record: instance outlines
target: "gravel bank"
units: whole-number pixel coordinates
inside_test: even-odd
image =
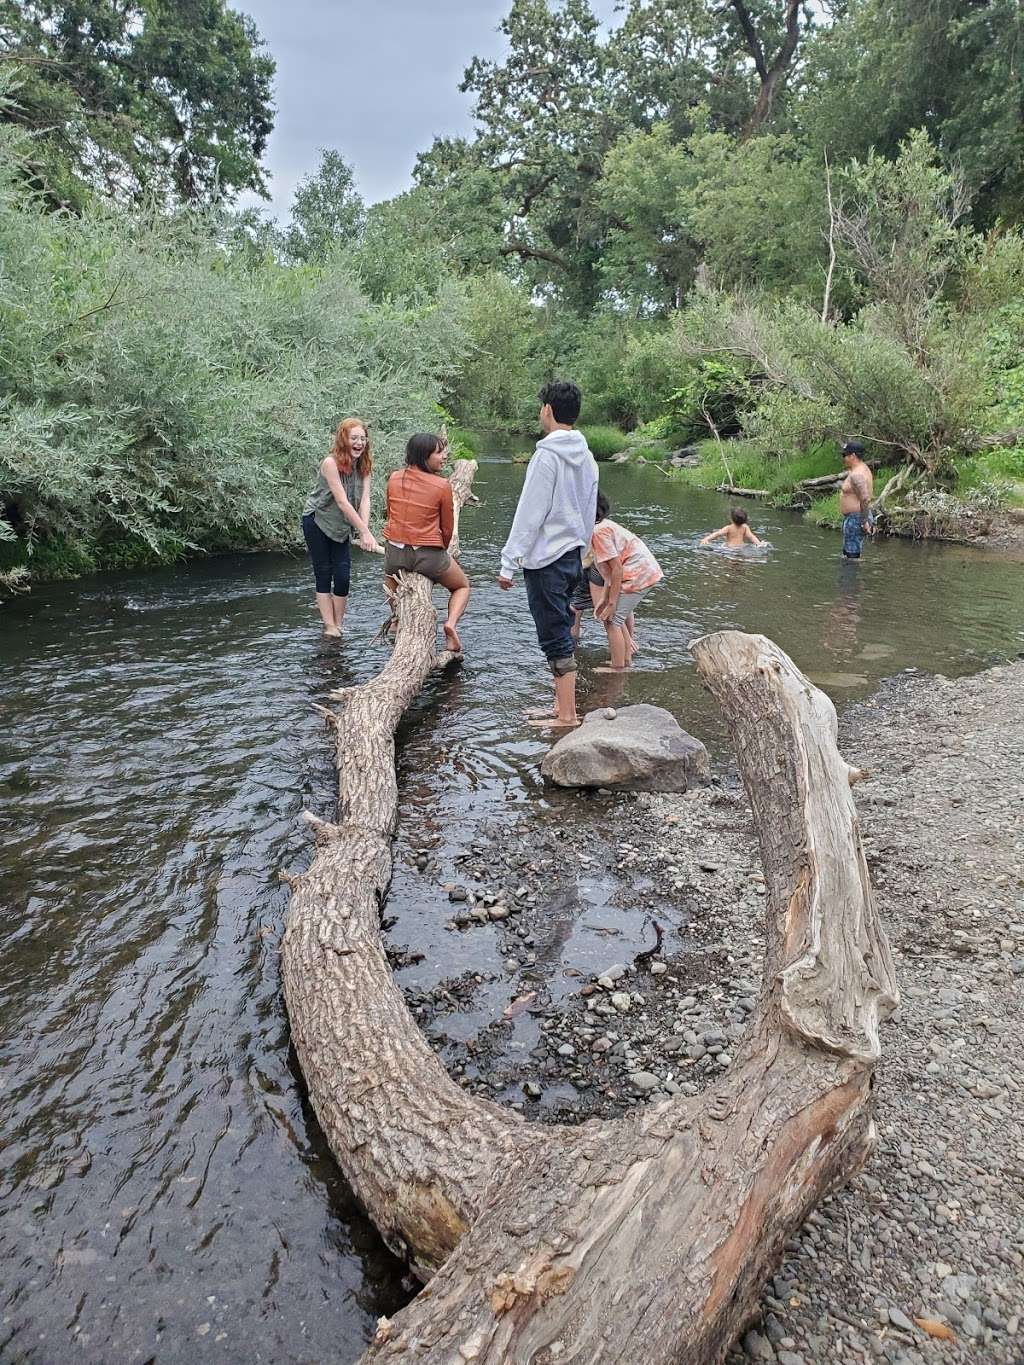
[[[856,790],[880,908],[897,956],[904,1004],[884,1033],[878,1092],[879,1152],[868,1170],[821,1207],[791,1244],[762,1302],[762,1315],[730,1358],[805,1365],[827,1362],[986,1362],[1022,1365],[1024,1346],[1024,662],[958,681],[902,675],[842,717],[841,744],[848,759],[872,774]],[[409,1001],[461,1083],[539,1116],[575,1122],[702,1088],[729,1059],[759,989],[763,886],[745,798],[727,773],[718,786],[681,797],[580,797],[572,821],[491,832],[448,861],[427,847],[414,851],[421,871],[451,886],[453,960],[461,935],[498,931],[499,955],[492,971],[454,977]],[[594,906],[580,889],[581,871],[589,887],[600,886],[608,936],[606,961],[574,966],[572,937]],[[510,1004],[475,1030],[447,1026],[497,983]]]

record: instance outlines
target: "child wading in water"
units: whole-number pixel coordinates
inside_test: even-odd
[[[743,507],[736,507],[731,510],[731,520],[729,524],[703,537],[699,543],[703,546],[723,537],[727,548],[737,548],[747,544],[761,547],[764,543],[753,532],[748,523],[748,514]]]
[[[443,627],[448,649],[455,653],[463,652],[457,625],[468,604],[470,587],[465,571],[447,554],[454,527],[454,502],[450,484],[440,473],[448,454],[447,444],[435,434],[417,433],[408,440],[405,456],[405,468],[391,473],[386,486],[385,563],[385,582],[392,593],[396,587],[395,574],[401,571],[417,572],[446,588],[450,595],[448,615]]]
[[[602,492],[597,495],[597,519],[591,542],[595,566],[605,585],[595,607],[595,617],[605,625],[608,637],[612,671],[627,669],[638,649],[635,639],[635,609],[664,575],[656,559],[642,540],[608,517],[610,502]]]
[[[581,551],[589,542],[593,530],[598,477],[595,462],[584,437],[574,429],[581,408],[581,393],[571,381],[552,381],[541,391],[539,422],[545,434],[529,464],[510,533],[501,554],[498,584],[504,591],[512,588],[516,570],[522,568],[529,608],[535,624],[538,641],[554,677],[556,698],[554,708],[534,717],[535,723],[568,726],[577,725],[573,594],[581,575]]]

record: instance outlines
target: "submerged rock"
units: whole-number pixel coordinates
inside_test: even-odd
[[[710,776],[709,755],[704,745],[682,729],[669,711],[653,705],[643,704],[612,710],[601,710],[588,715],[581,726],[556,742],[540,766],[543,777],[557,785],[567,787],[599,787],[618,790],[681,792]]]

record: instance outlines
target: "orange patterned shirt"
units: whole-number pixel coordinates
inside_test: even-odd
[[[628,594],[641,592],[659,582],[664,575],[654,555],[640,538],[610,519],[606,518],[596,524],[591,542],[595,562],[599,565],[615,559],[620,559],[623,565],[622,592]]]

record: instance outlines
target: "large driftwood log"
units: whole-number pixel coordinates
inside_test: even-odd
[[[429,1051],[392,981],[377,936],[377,899],[385,884],[395,813],[391,746],[399,699],[393,663],[365,689],[339,740],[340,824],[323,835],[314,865],[295,891],[285,943],[285,982],[296,1043],[315,1107],[342,1168],[390,1245],[406,1248],[422,1273],[440,1267],[416,1300],[380,1329],[366,1360],[450,1362],[718,1362],[755,1310],[760,1289],[790,1237],[825,1193],[854,1174],[874,1148],[870,1084],[879,1049],[877,1025],[897,1000],[891,957],[873,902],[849,785],[856,776],[837,752],[835,710],[777,647],[763,637],[726,632],[695,642],[698,667],[726,713],[759,834],[767,882],[765,977],[755,1020],[728,1073],[699,1098],[673,1100],[614,1122],[591,1122],[576,1128],[532,1125],[455,1087]],[[404,602],[396,656],[424,627]],[[417,687],[428,670],[421,644],[412,675]],[[359,779],[347,750],[360,748]]]

